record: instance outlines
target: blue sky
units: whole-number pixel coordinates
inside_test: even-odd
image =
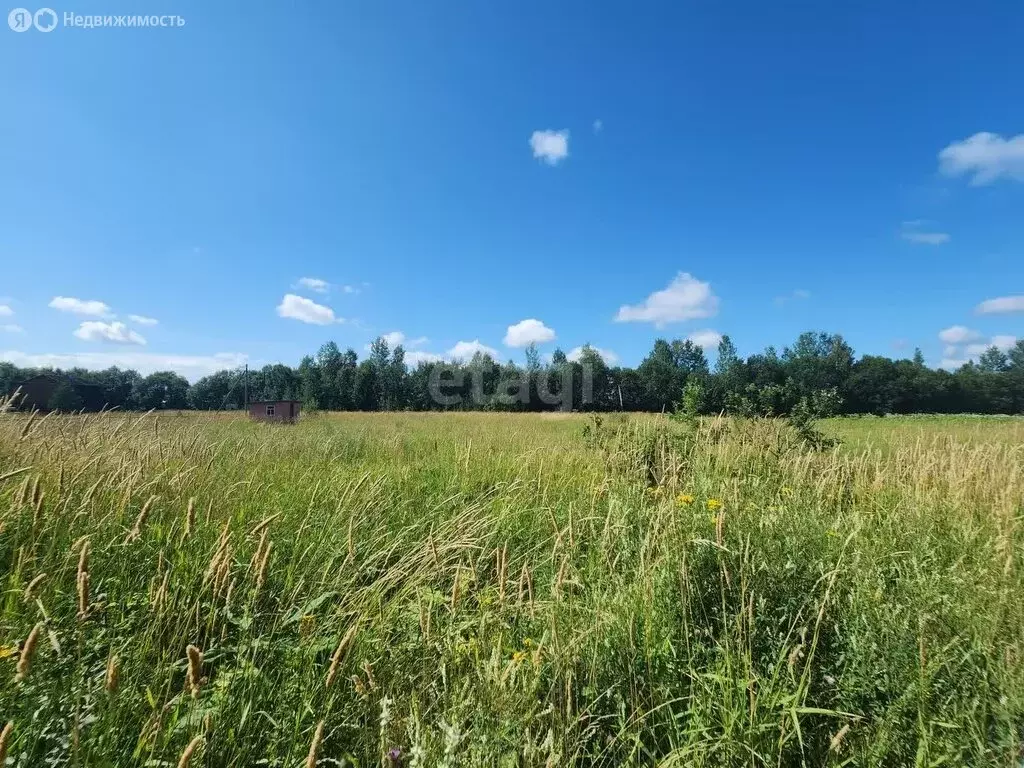
[[[1022,94],[1024,6],[1015,0],[974,7],[943,2],[779,3],[519,3],[362,0],[292,4],[80,0],[53,10],[83,15],[177,14],[184,27],[0,31],[0,97],[5,106],[0,147],[0,358],[26,364],[130,365],[144,371],[171,367],[192,378],[239,361],[295,363],[329,338],[360,351],[377,334],[400,332],[417,356],[465,353],[477,342],[520,361],[525,340],[538,338],[542,352],[590,343],[635,366],[657,338],[732,336],[742,355],[790,343],[802,329],[842,332],[858,352],[908,357],[920,345],[931,365],[954,365],[987,344],[1024,336],[1024,102]]]

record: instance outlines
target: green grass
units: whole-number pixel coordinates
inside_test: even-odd
[[[197,737],[191,766],[795,765],[1015,765],[1020,758],[1024,708],[1021,518],[1024,507],[1024,421],[1011,419],[929,418],[834,420],[823,427],[844,442],[829,453],[804,452],[780,422],[704,420],[696,430],[655,417],[468,414],[314,414],[293,427],[260,425],[235,416],[106,414],[98,416],[1,417],[0,544],[0,724],[11,721],[7,765],[174,766]],[[203,651],[199,686],[188,687],[188,645]],[[38,624],[37,643],[29,659],[23,644]],[[311,744],[320,722],[322,738],[310,763]],[[107,685],[109,667],[117,667],[117,686]],[[25,588],[43,573],[30,599]]]

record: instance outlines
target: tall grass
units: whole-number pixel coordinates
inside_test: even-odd
[[[1014,765],[1020,756],[1023,723],[1021,518],[1024,484],[1019,422],[988,422],[961,440],[959,421],[910,435],[905,422],[873,421],[835,451],[806,453],[778,423],[711,420],[687,427],[660,420],[476,414],[383,414],[315,416],[294,427],[263,426],[232,417],[110,414],[71,417],[0,415],[0,723],[13,723],[3,742],[9,765],[151,766],[508,765]]]

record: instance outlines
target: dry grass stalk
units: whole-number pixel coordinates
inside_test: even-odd
[[[46,578],[48,574],[44,573],[41,573],[32,579],[25,589],[23,595],[24,602],[29,602],[35,598],[37,589]]]
[[[455,576],[454,574],[450,605],[450,609],[454,612],[457,607],[460,598],[461,580],[461,572],[462,568],[461,564],[457,564],[455,568]]]
[[[844,740],[851,728],[850,724],[846,724],[831,738],[829,750],[832,752],[838,752]]]
[[[166,600],[168,589],[169,571],[164,572],[162,580],[154,595],[151,605],[153,611],[156,613],[160,612]]]
[[[183,752],[177,764],[177,768],[188,768],[191,760],[194,754],[204,742],[203,736],[197,736],[192,739]]]
[[[267,540],[263,549],[262,555],[257,566],[256,583],[256,591],[258,594],[264,583],[272,547],[272,542]]]
[[[116,694],[119,685],[120,663],[120,658],[116,655],[111,655],[108,659],[105,678],[105,691],[111,695]]]
[[[6,759],[9,746],[13,732],[13,721],[9,721],[0,733],[0,766],[6,765]]]
[[[141,537],[142,529],[146,522],[153,505],[159,497],[155,495],[151,495],[144,504],[138,515],[132,528],[125,540],[125,544],[133,542]]]
[[[267,517],[255,526],[253,528],[250,532],[250,536],[254,536],[265,531],[270,524],[275,520],[280,517],[282,513],[279,512]]]
[[[202,674],[203,652],[197,647],[190,644],[186,648],[188,662],[187,679],[186,681],[188,690],[193,698],[198,698],[202,683]]]
[[[88,612],[89,598],[89,557],[90,545],[88,539],[82,540],[76,577],[76,584],[78,599],[78,618],[81,620],[85,618]]]
[[[41,621],[34,626],[24,644],[16,668],[16,682],[21,682],[26,679],[30,671],[32,659],[36,649],[43,626]]]
[[[315,768],[320,746],[322,740],[324,725],[324,721],[322,720],[317,724],[305,763],[305,768]]]
[[[507,544],[502,547],[495,549],[495,570],[498,583],[499,601],[499,605],[504,605],[506,592],[507,566]]]
[[[330,666],[326,680],[325,687],[329,689],[333,682],[339,669],[340,663],[351,641],[354,637],[358,626],[357,622],[353,624],[341,639],[332,657]]]
[[[196,517],[195,508],[195,498],[190,496],[188,503],[185,518],[185,526],[182,541],[187,540],[191,535],[194,529]]]

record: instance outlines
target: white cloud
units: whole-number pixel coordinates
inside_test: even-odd
[[[776,297],[774,301],[776,305],[781,307],[791,300],[804,300],[809,299],[811,295],[810,291],[803,289],[795,289],[788,294]]]
[[[360,294],[360,289],[354,286],[350,285],[343,285],[342,288],[343,292],[347,294]]]
[[[964,344],[981,340],[984,336],[977,331],[973,330],[961,325],[954,325],[941,331],[938,335],[939,339],[947,344],[954,345]]]
[[[459,341],[446,353],[445,357],[451,360],[459,360],[468,361],[478,352],[488,355],[497,361],[500,356],[499,352],[493,348],[486,345],[477,340],[471,341]]]
[[[903,239],[916,244],[939,245],[944,244],[949,242],[951,238],[948,233],[936,232],[904,231],[901,235]]]
[[[603,121],[600,119],[595,119],[592,124],[593,132],[596,134],[601,133],[603,129]]]
[[[424,351],[410,351],[405,354],[405,361],[408,367],[415,367],[421,362],[438,362],[443,360],[443,356],[438,354]]]
[[[686,338],[696,345],[704,349],[718,346],[722,339],[722,334],[712,329],[706,329],[693,332]]]
[[[24,329],[20,326],[16,324],[2,324],[0,327],[0,332],[13,333],[22,333]]]
[[[318,304],[309,299],[293,294],[286,294],[276,309],[278,315],[283,318],[295,319],[305,323],[320,325],[327,325],[344,322],[344,318],[336,318],[333,310],[326,306]]]
[[[530,143],[534,157],[542,160],[552,166],[556,165],[568,156],[568,150],[569,130],[563,130],[559,131],[545,130],[543,131],[534,131],[530,139]]]
[[[953,371],[958,369],[970,361],[969,359],[957,358],[943,358],[940,363],[940,367],[944,369]]]
[[[669,323],[714,316],[718,309],[719,299],[711,291],[710,283],[699,281],[688,273],[680,272],[665,289],[652,293],[643,303],[635,305],[622,305],[614,319],[618,322],[652,322],[658,329]]]
[[[610,366],[615,366],[619,361],[619,356],[612,351],[590,345],[590,348],[601,356],[605,363]],[[578,361],[582,354],[584,347],[578,345],[567,354],[567,359],[574,362]]]
[[[50,307],[62,311],[82,315],[107,318],[112,316],[110,307],[103,302],[95,300],[82,300],[77,298],[58,296],[53,298],[49,304]]]
[[[993,314],[1019,312],[1024,312],[1024,295],[1018,295],[989,299],[982,302],[976,307],[976,313],[981,314]]]
[[[541,321],[530,317],[508,327],[503,342],[508,347],[524,347],[532,343],[537,344],[549,342],[556,338],[555,331],[547,326]]]
[[[950,176],[971,175],[970,184],[977,186],[991,183],[1003,176],[1024,181],[1024,133],[1005,139],[1000,135],[989,132],[979,132],[964,140],[951,144],[939,152],[940,172]]]
[[[408,360],[410,353],[407,349],[427,343],[430,340],[424,336],[410,339],[402,332],[397,330],[380,335],[388,345],[389,349],[393,349],[401,344],[406,350],[406,359]],[[365,344],[365,349],[369,351],[371,344]]]
[[[247,356],[240,353],[219,353],[212,355],[181,355],[122,351],[100,352],[86,352],[62,354],[35,354],[9,350],[0,352],[0,360],[8,361],[20,367],[74,368],[79,367],[91,370],[101,370],[114,366],[133,369],[144,375],[157,371],[171,370],[193,380],[220,370],[238,368],[247,361]]]
[[[137,324],[149,326],[157,325],[159,321],[157,319],[146,316],[131,314],[129,316],[129,320]]]
[[[93,342],[106,342],[122,344],[146,345],[146,341],[141,335],[129,328],[123,323],[118,321],[107,323],[100,321],[86,321],[72,334],[81,340]]]
[[[319,293],[327,293],[331,285],[328,282],[318,278],[308,277],[301,277],[298,282],[299,285],[309,290]]]
[[[10,307],[6,305],[0,304],[0,317],[8,317],[13,316],[14,312]]]
[[[1017,338],[1011,335],[997,335],[985,342],[969,344],[966,347],[966,354],[971,357],[979,356],[993,346],[1003,351],[1007,351],[1016,344]]]

